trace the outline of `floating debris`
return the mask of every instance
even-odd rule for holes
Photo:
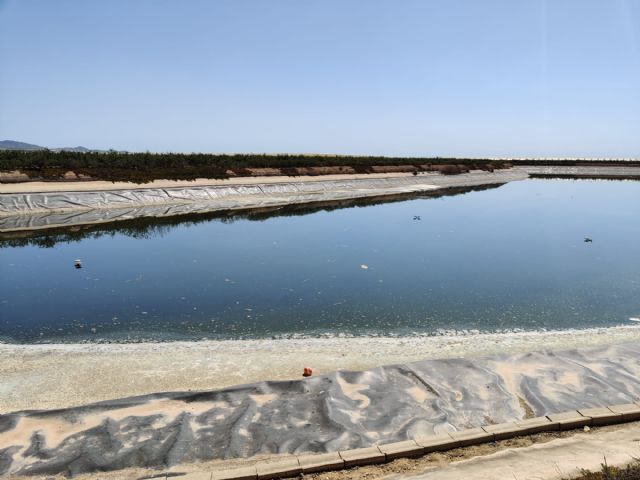
[[[74,266],[77,270],[78,269],[82,268],[82,263],[81,259],[75,259],[74,262]]]
[[[421,217],[417,215],[416,214],[413,218],[414,221],[420,221],[421,219]]]
[[[594,241],[591,238],[587,237],[585,237],[584,242],[585,243],[591,243]]]
[[[360,268],[365,270],[369,269],[369,266],[365,264],[361,264],[360,267]]]

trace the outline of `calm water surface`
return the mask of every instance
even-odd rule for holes
[[[216,220],[172,227],[139,239],[121,233],[56,245],[52,248],[29,246],[0,248],[0,340],[11,342],[120,341],[220,338],[266,338],[295,335],[397,335],[432,334],[448,330],[476,330],[480,331],[560,329],[629,324],[629,317],[640,316],[640,183],[631,182],[536,180],[511,183],[496,189],[440,198],[418,198],[400,202],[254,221],[240,219],[227,224]],[[75,270],[73,259],[82,258],[85,268]],[[593,237],[593,243],[584,243],[584,237]]]

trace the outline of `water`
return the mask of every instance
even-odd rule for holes
[[[533,180],[513,183],[494,189],[438,198],[424,198],[291,216],[260,217],[261,222],[244,218],[181,223],[139,231],[111,231],[108,235],[91,234],[77,241],[57,242],[51,249],[33,245],[0,248],[0,339],[7,342],[130,341],[342,335],[430,335],[448,331],[475,331],[486,332],[588,328],[630,324],[629,317],[640,316],[640,182]],[[74,269],[73,260],[81,257],[84,268]]]

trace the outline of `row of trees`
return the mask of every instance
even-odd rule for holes
[[[120,169],[143,170],[159,168],[213,168],[221,170],[249,168],[290,168],[340,166],[386,166],[430,164],[434,165],[455,164],[467,165],[492,164],[497,168],[505,162],[488,159],[425,157],[346,156],[342,155],[250,154],[155,153],[125,152],[112,151],[104,152],[81,152],[40,150],[34,151],[0,150],[0,170],[39,169],[65,169],[69,170],[88,169]],[[508,163],[519,164],[554,165],[573,166],[583,164],[594,165],[594,162],[582,162],[578,160],[512,160]],[[640,164],[636,161],[626,161],[624,165]],[[614,162],[603,162],[603,164],[610,165]]]
[[[198,178],[227,178],[230,171],[235,175],[249,175],[248,168],[270,168],[279,169],[281,174],[288,175],[310,174],[295,169],[314,167],[350,167],[351,172],[370,172],[373,167],[414,166],[416,172],[435,169],[447,174],[461,173],[469,169],[481,169],[490,170],[507,167],[512,164],[557,165],[573,166],[583,164],[593,165],[597,163],[574,160],[516,160],[507,162],[488,159],[366,156],[268,154],[194,154],[171,153],[85,152],[39,150],[35,151],[0,150],[0,171],[20,171],[34,178],[53,180],[62,178],[67,171],[97,179],[116,181],[129,181],[142,183],[158,179],[188,180]],[[625,165],[640,164],[629,160]],[[602,162],[608,166],[614,162]]]
[[[368,156],[299,155],[234,154],[133,153],[112,151],[106,152],[88,152],[52,151],[47,150],[31,151],[6,150],[0,152],[0,171],[13,171],[18,170],[34,178],[53,180],[62,178],[65,173],[70,171],[96,179],[115,181],[128,181],[142,183],[158,179],[188,180],[198,178],[227,178],[231,172],[235,175],[250,175],[249,168],[278,168],[283,175],[297,175],[310,172],[300,172],[295,169],[309,167],[350,167],[352,171],[366,173],[373,167],[408,165],[416,165],[416,171],[424,170],[426,166],[448,166],[449,170],[441,170],[445,173],[455,174],[470,168],[479,168],[490,169],[503,167],[502,162],[492,162],[488,160]]]
[[[3,150],[0,154],[0,170],[21,169],[38,169],[53,168],[80,169],[103,168],[134,169],[167,168],[212,167],[223,169],[258,168],[288,168],[318,166],[383,166],[432,163],[436,164],[459,163],[465,164],[481,162],[484,160],[468,159],[365,156],[313,155],[272,154],[206,154],[196,153],[192,154],[176,153],[135,153],[111,151],[105,152],[78,152],[41,150],[35,151]]]

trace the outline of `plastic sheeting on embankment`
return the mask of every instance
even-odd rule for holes
[[[289,182],[248,185],[209,186],[174,188],[142,188],[127,190],[73,192],[27,193],[0,194],[0,232],[107,222],[149,216],[168,216],[228,210],[253,208],[348,199],[426,191],[440,188],[501,183],[527,178],[527,173],[515,170],[505,170],[492,173],[479,171],[453,176],[435,174],[401,177]]]
[[[566,166],[544,166],[530,165],[517,168],[531,175],[556,176],[563,176],[591,178],[618,178],[622,179],[627,178],[640,178],[640,167],[636,166]]]
[[[632,402],[640,397],[640,344],[627,344],[561,352],[543,352],[469,359],[430,360],[357,372],[344,371],[300,380],[259,383],[203,392],[161,393],[60,410],[19,412],[0,416],[0,474],[72,474],[136,467],[159,467],[203,460],[246,457],[262,453],[294,453],[335,451],[403,440],[412,437],[561,412],[581,407],[595,407]]]

